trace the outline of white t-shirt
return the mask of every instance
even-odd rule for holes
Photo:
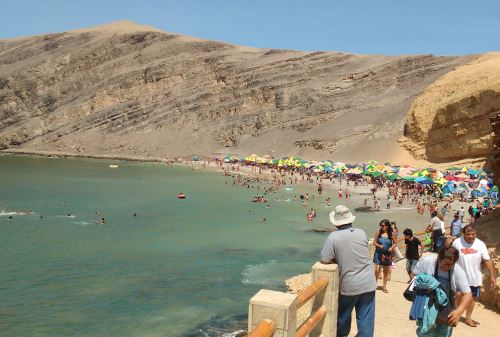
[[[484,260],[491,260],[486,246],[483,241],[476,238],[472,244],[467,243],[463,237],[455,239],[452,245],[460,251],[458,264],[464,269],[469,285],[476,287],[482,285],[481,262]]]
[[[458,291],[464,293],[471,292],[470,288],[468,284],[466,275],[463,269],[457,264],[455,264],[452,273],[451,288],[454,292]],[[417,263],[412,270],[413,274],[417,275],[421,273],[426,273],[432,275],[434,275],[436,263],[437,263],[437,256],[435,253],[434,255],[426,256],[420,259]],[[438,275],[442,277],[448,277],[448,273],[441,271],[441,269],[438,269]]]
[[[442,228],[441,221],[437,216],[431,219],[431,223],[430,224],[432,228],[433,232],[435,230],[438,230]]]

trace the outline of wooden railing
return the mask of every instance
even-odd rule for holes
[[[397,239],[397,244],[398,248],[405,248],[405,245],[404,240],[405,242],[404,234],[403,236],[401,231],[400,233],[402,236],[401,237]],[[422,241],[423,241],[427,233],[426,231],[422,231],[420,232],[414,233],[413,236],[418,238]],[[451,226],[447,226],[446,228],[445,226],[445,232],[449,233]],[[429,233],[429,235],[432,235],[432,233]]]
[[[275,322],[273,320],[269,319],[262,319],[257,325],[253,331],[247,336],[250,337],[270,337],[274,334],[276,326]]]
[[[317,295],[317,294],[328,286],[328,279],[324,277],[322,277],[309,286],[298,294],[298,307],[300,308],[306,303],[313,297]]]
[[[327,310],[325,305],[322,305],[320,308],[313,313],[311,315],[297,330],[296,333],[296,337],[304,337],[309,335],[312,331],[318,324],[326,315],[327,314]]]
[[[275,335],[286,337],[328,337],[336,335],[338,295],[339,291],[339,272],[337,264],[322,264],[318,262],[312,267],[312,275],[313,283],[298,294],[292,294],[262,289],[250,300],[248,325],[249,337],[269,337]],[[297,312],[299,308],[303,307],[308,303],[312,303],[311,314],[297,329]]]

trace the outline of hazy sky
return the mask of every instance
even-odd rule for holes
[[[166,31],[242,45],[266,48],[342,51],[358,53],[397,54],[433,53],[439,55],[455,55],[500,50],[500,0],[367,0],[363,1],[349,0],[287,0],[145,0],[139,1],[119,0],[0,0],[0,38],[32,35],[88,27],[125,19],[156,27]]]

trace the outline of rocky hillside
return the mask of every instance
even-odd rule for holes
[[[127,22],[120,22],[91,29],[0,41],[0,148],[5,149],[39,152],[51,151],[89,155],[102,154],[122,156],[172,156],[192,154],[210,154],[216,152],[290,154],[304,155],[310,158],[335,158],[340,160],[395,159],[403,153],[396,141],[402,136],[406,115],[411,103],[427,86],[456,67],[470,61],[473,57],[437,57],[430,55],[391,56],[350,54],[337,52],[309,52],[248,48],[172,34]],[[409,122],[411,136],[419,129]],[[481,99],[491,99],[492,93],[484,92]]]
[[[461,66],[439,79],[428,87],[411,105],[405,130],[407,139],[403,139],[404,146],[418,158],[425,159],[434,162],[446,162],[468,158],[486,158],[493,152],[493,139],[494,135],[489,117],[500,111],[500,53],[490,53],[482,56],[465,65]]]

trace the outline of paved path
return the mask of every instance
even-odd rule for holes
[[[415,330],[416,326],[415,321],[410,321],[408,318],[411,302],[405,300],[402,295],[407,286],[408,277],[405,268],[406,260],[401,260],[397,265],[388,284],[389,293],[384,293],[380,290],[376,290],[376,312],[375,335],[377,337],[412,336],[416,336]],[[500,336],[500,314],[486,308],[481,304],[477,303],[473,313],[473,319],[481,323],[478,327],[472,328],[461,322],[454,328],[452,337],[496,337]],[[355,321],[353,321],[353,328],[350,335],[355,336]],[[383,280],[379,280],[380,286]]]

